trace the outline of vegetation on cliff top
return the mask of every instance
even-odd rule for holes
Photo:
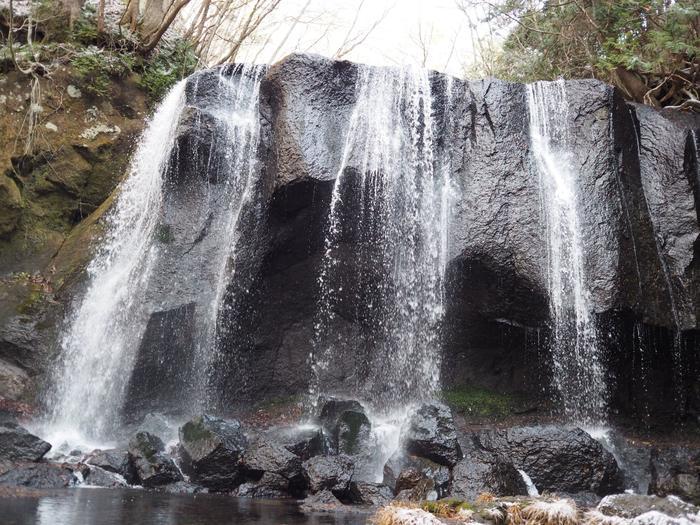
[[[480,58],[477,73],[518,81],[551,80],[557,78],[597,78],[617,85],[628,99],[655,106],[672,107],[700,111],[700,5],[694,0],[551,0],[543,1],[525,0],[458,0],[465,10],[476,5],[482,7],[490,24],[507,35],[500,44],[488,41],[479,43]]]

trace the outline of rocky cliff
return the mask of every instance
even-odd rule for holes
[[[698,414],[698,311],[700,301],[699,234],[698,116],[627,104],[614,88],[596,81],[568,81],[566,85],[572,141],[571,158],[578,171],[582,198],[578,204],[584,245],[584,268],[601,334],[615,409],[628,416],[666,417],[673,405],[683,414]],[[436,157],[449,155],[455,199],[449,227],[445,314],[442,345],[444,386],[470,385],[540,397],[549,383],[547,339],[551,328],[546,281],[547,250],[538,177],[531,164],[526,86],[496,80],[464,81],[430,73]],[[235,258],[236,276],[228,286],[226,313],[219,318],[221,341],[217,376],[226,404],[306,393],[311,375],[309,359],[319,298],[319,281],[330,202],[357,96],[358,78],[364,66],[307,55],[293,55],[270,67],[262,78],[260,108],[261,135],[258,150],[259,200],[244,210],[244,239]],[[188,327],[197,314],[198,276],[210,235],[206,221],[203,226],[189,225],[197,248],[173,243],[171,257],[180,259],[180,275],[163,277],[161,301],[153,300],[153,315],[137,357],[136,381],[144,386],[126,402],[130,411],[141,412],[156,395],[163,404],[176,397],[193,341],[172,327]],[[323,380],[328,390],[351,391],[373,351],[370,322],[357,304],[369,299],[356,291],[373,287],[358,281],[353,266],[367,263],[354,257],[360,240],[352,226],[358,203],[348,194],[341,213],[347,226],[339,244],[338,279],[344,283],[329,332],[341,358],[331,364]],[[172,188],[172,213],[185,218],[196,206],[201,184],[216,192],[218,180],[206,167],[216,151],[215,84],[220,71],[203,71],[190,78],[174,165],[168,175]],[[18,348],[6,345],[3,357],[16,366],[23,366]],[[354,159],[346,159],[344,173],[356,176],[361,168]],[[163,373],[164,360],[171,388],[161,389],[162,381],[147,382]],[[27,342],[33,351],[47,343]]]

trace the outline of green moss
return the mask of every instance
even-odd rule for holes
[[[174,240],[174,236],[172,231],[172,227],[168,224],[160,224],[156,226],[155,232],[155,236],[156,240],[164,244],[170,244]]]
[[[517,404],[516,400],[513,396],[499,393],[486,389],[475,387],[464,386],[443,392],[443,397],[446,403],[451,406],[454,410],[466,416],[499,418],[507,416],[513,412]]]
[[[202,420],[199,418],[197,419],[186,423],[182,428],[182,436],[186,442],[193,442],[208,439],[212,437],[212,433],[204,427]]]
[[[190,44],[181,40],[163,43],[157,53],[144,63],[141,72],[141,76],[138,82],[139,86],[147,91],[152,102],[160,100],[165,94],[176,82],[192,73],[196,69],[198,61]]]
[[[40,287],[32,287],[26,299],[19,304],[17,308],[18,313],[24,315],[28,315],[36,312],[44,303],[46,296]]]

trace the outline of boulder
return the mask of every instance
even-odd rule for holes
[[[388,486],[396,493],[408,487],[399,487],[397,483],[398,479],[408,470],[417,471],[433,481],[433,486],[437,493],[439,498],[446,496],[447,491],[450,479],[450,471],[448,467],[436,463],[430,460],[416,456],[407,455],[400,451],[392,455],[384,466],[383,471],[383,483]]]
[[[78,479],[73,472],[73,469],[66,465],[46,463],[23,463],[13,465],[10,469],[0,474],[0,485],[18,486],[41,489],[49,489],[66,488],[77,483]]]
[[[159,490],[167,493],[176,494],[185,494],[187,495],[203,493],[208,493],[207,489],[195,484],[190,483],[185,481],[178,481],[178,482],[160,487],[159,486]]]
[[[678,518],[684,517],[689,514],[696,514],[700,509],[692,504],[684,502],[678,498],[668,497],[663,498],[656,496],[624,493],[611,495],[604,497],[597,506],[597,510],[607,516],[613,516],[621,518],[632,519],[651,511],[659,512],[669,517]]]
[[[124,478],[120,475],[110,471],[108,471],[96,466],[91,466],[88,468],[84,469],[83,474],[84,483],[91,486],[112,488],[125,487],[128,485]]]
[[[553,491],[574,494],[580,492],[593,492],[601,496],[613,493],[622,489],[622,478],[615,458],[601,444],[580,428],[568,428],[553,426],[541,426],[537,427],[516,427],[503,430],[485,431],[479,432],[476,438],[483,448],[509,458],[517,468],[527,473],[539,491]]]
[[[250,444],[241,458],[240,463],[247,475],[255,477],[261,476],[265,473],[271,473],[282,477],[288,480],[297,477],[301,475],[301,459],[282,446],[267,440],[263,438],[259,438]]]
[[[319,419],[323,427],[330,437],[332,448],[341,454],[355,455],[362,452],[369,440],[371,431],[371,424],[361,404],[355,400],[343,400],[335,398],[330,398],[323,403]]]
[[[183,479],[179,470],[171,458],[164,453],[164,444],[159,438],[146,432],[139,432],[130,440],[128,450],[133,460],[137,483],[150,488],[177,482]]]
[[[239,422],[235,420],[225,420],[206,415],[195,418],[184,425],[179,429],[180,443],[180,451],[183,461],[183,469],[190,474],[193,480],[212,490],[231,490],[242,482],[242,469],[240,461],[248,445],[248,441]]]
[[[649,486],[649,493],[661,496],[674,495],[694,504],[700,505],[700,449],[690,449],[679,447],[672,447],[663,449],[653,449],[651,455],[651,478]]]
[[[265,472],[257,481],[248,481],[240,485],[236,491],[236,495],[240,497],[261,498],[278,499],[290,497],[289,490],[289,480],[278,474],[270,472]]]
[[[339,455],[335,456],[317,456],[305,461],[302,465],[304,476],[308,484],[311,493],[315,494],[327,489],[337,496],[342,497],[347,492],[354,470],[354,463],[351,458],[345,455]]]
[[[16,423],[9,421],[0,422],[0,461],[38,461],[51,449],[51,445],[28,431]]]
[[[481,493],[488,493],[498,496],[507,496],[528,495],[527,487],[522,477],[509,458],[498,453],[485,450],[475,444],[465,451],[465,457],[452,469],[452,480],[450,492],[451,497],[473,502]]]
[[[395,487],[396,499],[400,501],[422,501],[424,500],[433,501],[439,498],[439,494],[434,480],[421,471],[414,468],[407,468],[401,472],[396,481]]]
[[[281,445],[304,461],[314,456],[325,453],[324,436],[321,427],[297,427],[276,428],[267,432],[266,437],[272,441]]]
[[[313,512],[334,512],[340,509],[344,505],[329,489],[325,489],[317,493],[310,495],[303,500],[300,505],[300,509],[304,512],[310,513]]]
[[[393,499],[394,495],[391,489],[384,484],[360,481],[350,483],[349,496],[350,500],[354,503],[375,506],[382,506],[387,504]]]
[[[130,454],[127,450],[117,449],[109,449],[107,450],[96,450],[89,454],[85,461],[86,464],[98,467],[106,471],[118,474],[124,478],[128,484],[134,484],[136,480],[136,473],[132,463]]]
[[[451,411],[446,405],[438,402],[432,402],[420,406],[411,417],[407,428],[402,434],[402,441],[407,452],[417,456],[429,459],[439,464],[452,467],[461,459],[462,455]]]

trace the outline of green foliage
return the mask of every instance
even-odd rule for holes
[[[550,80],[558,77],[571,78],[597,78],[617,82],[617,71],[621,68],[641,76],[648,89],[659,84],[650,76],[663,80],[673,74],[678,76],[682,86],[694,90],[698,87],[697,73],[700,50],[700,4],[693,0],[582,0],[574,1],[503,0],[499,3],[489,3],[489,21],[510,30],[500,49],[482,52],[482,66],[486,73],[515,81]]]
[[[476,387],[465,387],[444,391],[443,396],[445,402],[458,412],[466,416],[478,417],[499,418],[505,417],[512,413],[516,404],[516,400],[511,396]]]
[[[179,40],[172,42],[164,42],[160,49],[144,64],[141,76],[138,82],[141,87],[147,90],[151,100],[159,100],[176,82],[192,73],[196,68],[198,62],[191,45],[184,41]]]
[[[78,76],[78,83],[82,90],[97,96],[108,96],[111,83],[111,79],[127,75],[133,67],[134,59],[127,54],[90,46],[78,52],[71,62]]]

